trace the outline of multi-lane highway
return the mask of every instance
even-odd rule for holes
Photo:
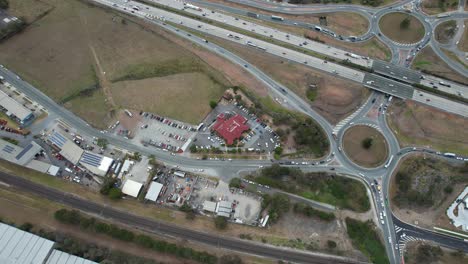
[[[261,81],[269,88],[270,95],[283,99],[287,106],[311,116],[323,129],[327,135],[330,142],[330,153],[324,160],[333,161],[333,166],[326,163],[322,165],[293,165],[307,171],[327,171],[332,167],[338,173],[355,177],[362,179],[369,187],[376,179],[382,183],[382,193],[371,192],[377,215],[385,212],[385,225],[379,225],[383,232],[385,240],[387,250],[391,263],[399,263],[401,259],[400,251],[394,246],[398,239],[395,230],[391,210],[386,203],[389,179],[402,155],[399,154],[417,151],[412,148],[400,149],[398,142],[386,123],[385,111],[375,119],[368,118],[367,114],[376,104],[387,105],[389,99],[383,97],[382,93],[374,92],[364,105],[343,122],[334,127],[322,117],[310,108],[308,104],[288,89],[275,81],[246,61],[219,46],[192,35],[174,26],[182,23],[185,27],[250,46],[245,48],[257,48],[245,43],[249,42],[266,49],[258,52],[268,52],[284,58],[317,68],[326,73],[359,82],[371,88],[403,98],[414,99],[417,92],[403,82],[418,79],[416,73],[406,71],[400,67],[392,66],[388,71],[394,71],[398,81],[374,74],[367,74],[310,56],[282,47],[223,29],[163,10],[140,4],[141,10],[132,10],[136,2],[115,0],[94,0],[97,2],[116,9],[152,22],[181,37],[189,40],[221,56],[242,67],[248,72]],[[178,165],[182,168],[191,169],[203,168],[211,174],[222,175],[227,179],[236,175],[241,171],[257,169],[261,166],[271,165],[271,160],[234,160],[230,161],[196,160],[181,156],[172,156],[168,153],[139,145],[134,144],[120,137],[99,132],[67,110],[57,104],[45,95],[13,73],[4,68],[0,68],[0,74],[21,92],[47,109],[51,113],[78,130],[83,134],[107,139],[111,145],[131,151],[137,151],[146,155],[155,155],[157,159],[170,165]],[[353,163],[340,149],[343,134],[347,128],[358,124],[374,126],[381,131],[387,141],[389,148],[389,157],[394,157],[388,165],[370,169],[363,168]],[[437,237],[433,237],[437,243],[458,245],[455,239],[448,237],[443,241],[438,241]],[[230,33],[242,38],[229,37]],[[291,261],[305,262],[297,258]],[[27,188],[32,185],[22,185]],[[421,230],[413,226],[416,231]],[[198,237],[192,237],[195,241]],[[161,19],[152,19],[157,17]]]

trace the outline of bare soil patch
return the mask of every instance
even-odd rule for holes
[[[404,101],[396,100],[390,107],[388,111],[390,114],[387,118],[392,129],[396,134],[401,146],[408,146],[412,145],[427,146],[442,151],[458,153],[464,155],[468,155],[468,124],[468,120],[459,116],[442,111],[410,101]]]
[[[468,78],[459,74],[451,69],[450,67],[435,54],[431,47],[427,46],[418,53],[414,60],[412,64],[413,69],[421,70],[430,74],[433,74],[437,76],[441,76],[443,78],[460,82],[468,85]]]
[[[368,126],[358,125],[360,126],[354,126],[348,129],[345,133],[343,137],[343,149],[348,157],[352,159],[356,163],[365,167],[376,167],[384,163],[388,155],[387,144],[386,140],[380,132],[375,129]],[[368,138],[372,139],[372,145],[367,149],[363,147],[363,141]]]
[[[142,110],[147,112],[151,112],[175,118],[179,120],[193,124],[197,124],[211,109],[209,105],[209,100],[213,100],[217,101],[224,90],[222,86],[210,80],[209,77],[200,73],[182,73],[159,78],[152,78],[134,81],[125,81],[114,83],[112,90],[116,103],[126,108]]]
[[[458,7],[458,0],[422,0],[422,9],[426,14],[433,15],[450,11],[455,11]]]
[[[406,13],[398,12],[394,12],[383,16],[379,22],[379,26],[383,34],[394,41],[401,43],[414,43],[422,39],[425,33],[423,24],[415,17]],[[402,27],[401,24],[405,19],[408,19],[410,25],[406,28]]]
[[[254,65],[267,74],[271,76],[276,80],[289,88],[303,98],[307,98],[307,92],[312,88],[316,94],[315,98],[310,105],[332,123],[336,123],[353,112],[364,102],[368,95],[368,90],[359,84],[337,78],[320,72],[294,62],[287,61],[272,55],[264,53],[260,53],[254,49],[250,49],[238,44],[216,38],[206,37],[206,38],[221,45]],[[315,85],[316,87],[310,86]]]
[[[451,20],[440,24],[436,27],[435,32],[435,37],[437,41],[444,44],[449,42],[455,35],[457,33],[456,22],[455,20]]]

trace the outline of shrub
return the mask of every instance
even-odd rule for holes
[[[212,101],[209,102],[210,106],[212,109],[216,108],[217,104],[217,102],[212,100]]]
[[[118,188],[114,187],[113,186],[110,190],[108,195],[110,199],[115,200],[120,199],[122,196],[122,191]]]
[[[372,146],[373,142],[373,139],[371,138],[365,138],[364,140],[363,138],[362,144],[361,142],[363,148],[368,149]]]
[[[215,227],[220,230],[223,230],[227,228],[227,220],[226,218],[221,216],[217,216],[215,219]]]
[[[230,180],[229,187],[232,188],[240,188],[241,186],[241,179],[236,177],[237,178],[233,178]]]
[[[409,28],[411,22],[409,18],[407,17],[403,19],[400,23],[400,29],[404,29],[404,30]]]
[[[327,245],[329,249],[333,249],[337,247],[337,246],[336,242],[332,240],[328,240],[327,243]]]

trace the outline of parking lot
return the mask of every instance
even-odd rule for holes
[[[230,103],[228,104],[219,104],[207,117],[203,122],[205,125],[201,130],[196,137],[195,145],[202,149],[219,148],[226,151],[230,148],[225,147],[225,141],[212,130],[213,127],[216,122],[218,115],[222,114],[227,118],[237,115],[240,115],[247,119],[247,124],[251,129],[247,132],[243,133],[243,137],[239,142],[239,146],[242,146],[246,151],[271,154],[276,147],[280,146],[279,137],[274,133],[272,129],[265,124],[256,116],[248,111],[248,109],[239,104]]]
[[[234,204],[234,208],[233,220],[239,220],[243,223],[251,225],[256,224],[261,210],[261,197],[255,194],[246,192],[240,189],[230,189],[227,183],[221,181],[217,184],[209,179],[203,178],[199,178],[196,184],[190,203],[201,211],[203,206],[204,201],[213,201],[217,202],[222,201],[226,201]]]
[[[142,143],[145,145],[149,145],[175,152],[185,151],[188,144],[185,144],[196,135],[196,127],[190,124],[184,123],[149,113],[141,112],[141,122],[139,122],[133,141]]]

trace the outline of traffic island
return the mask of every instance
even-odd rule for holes
[[[355,163],[363,167],[370,168],[378,167],[384,163],[388,155],[388,148],[387,143],[384,137],[380,132],[373,128],[365,125],[358,125],[347,129],[343,137],[343,149],[348,158],[349,158]]]
[[[380,18],[379,23],[379,27],[382,33],[387,37],[393,41],[400,44],[411,44],[416,43],[424,37],[425,33],[424,25],[416,17],[406,13],[400,12],[395,12],[384,15]]]

